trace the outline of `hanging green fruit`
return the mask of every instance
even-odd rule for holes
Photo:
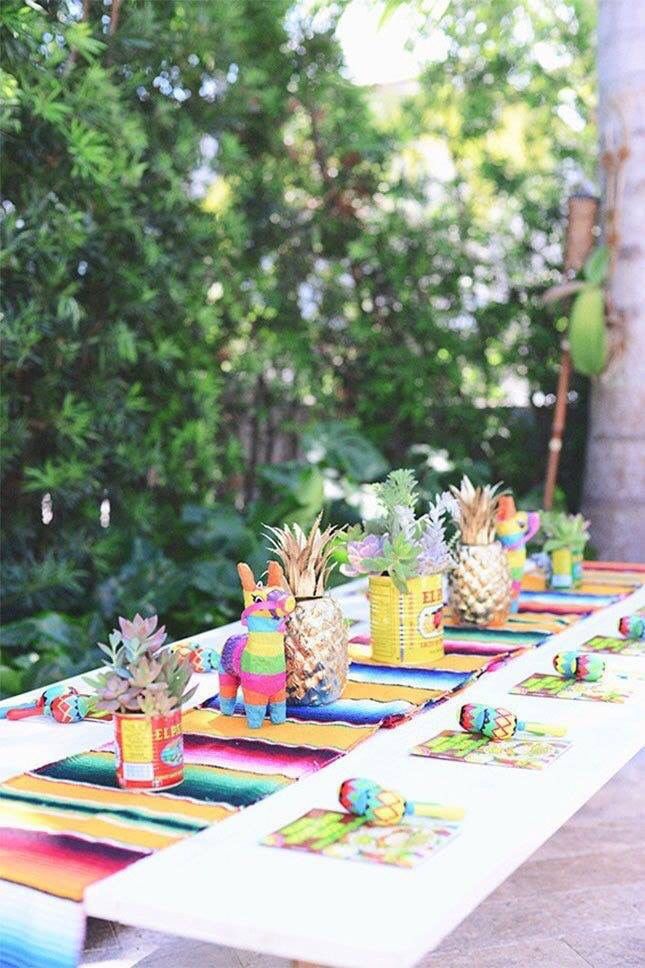
[[[603,290],[597,285],[588,284],[577,294],[572,307],[569,325],[569,342],[572,361],[576,370],[583,375],[591,376],[600,374],[605,366],[607,355],[607,336],[605,319]]]
[[[607,361],[608,340],[605,316],[604,293],[603,284],[609,273],[610,254],[607,246],[602,245],[595,248],[587,259],[583,268],[583,278],[568,281],[550,288],[545,294],[544,301],[548,303],[574,296],[569,319],[568,336],[572,362],[576,371],[589,377],[602,373]]]

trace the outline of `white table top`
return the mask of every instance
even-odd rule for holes
[[[574,625],[537,650],[532,650],[484,677],[448,701],[391,730],[383,730],[323,770],[293,784],[237,815],[89,887],[85,897],[88,915],[184,936],[342,968],[407,968],[444,937],[623,766],[640,749],[645,738],[641,682],[629,702],[620,705],[508,695],[508,689],[534,671],[550,672],[553,654],[565,648],[573,648],[594,634],[615,635],[618,617],[645,604],[644,587],[632,596]],[[413,871],[351,862],[260,846],[260,839],[315,807],[338,808],[337,792],[340,782],[350,776],[367,776],[409,798],[463,805],[467,812],[460,836]],[[573,746],[546,770],[533,772],[442,761],[407,755],[412,747],[443,729],[456,727],[458,710],[464,701],[480,701],[513,709],[521,718],[567,725]],[[0,744],[11,729],[20,752],[8,758],[2,750],[0,777],[26,768],[26,753],[34,767],[111,737],[111,724],[85,723],[63,729],[45,721],[27,721],[16,736],[14,724],[0,721]],[[644,672],[642,658],[607,656],[609,669]],[[198,701],[217,690],[212,676],[201,676]],[[205,634],[218,639],[230,633],[230,629]]]

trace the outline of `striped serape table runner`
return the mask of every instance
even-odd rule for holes
[[[169,791],[150,793],[123,791],[117,786],[112,746],[80,753],[13,778],[0,785],[0,877],[5,880],[0,902],[0,947],[2,968],[67,968],[76,964],[82,948],[84,928],[82,900],[85,887],[246,807],[337,759],[383,726],[391,726],[444,699],[514,655],[537,646],[592,611],[623,597],[645,580],[645,566],[591,566],[582,589],[570,594],[548,592],[537,586],[540,576],[528,576],[519,613],[496,629],[446,628],[446,656],[429,669],[377,665],[371,660],[367,628],[355,627],[348,684],[340,700],[325,707],[290,707],[287,723],[277,726],[267,723],[260,731],[248,729],[240,706],[238,715],[230,718],[219,715],[217,695],[184,715],[185,777],[183,784]]]

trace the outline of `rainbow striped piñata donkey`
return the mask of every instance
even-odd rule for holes
[[[284,644],[284,631],[287,617],[295,608],[295,599],[283,586],[285,577],[278,562],[269,562],[266,587],[255,580],[252,570],[246,563],[240,563],[237,567],[242,585],[245,607],[241,616],[242,624],[247,627],[249,633],[230,637],[223,646],[219,668],[220,708],[223,715],[233,715],[238,689],[241,683],[248,727],[260,728],[268,711],[272,723],[279,724],[286,721],[286,670]]]
[[[519,607],[519,598],[526,561],[526,543],[538,532],[540,525],[540,516],[538,512],[517,511],[513,497],[509,495],[501,495],[499,502],[496,523],[497,536],[507,553],[507,559],[512,581],[511,612],[517,612]]]

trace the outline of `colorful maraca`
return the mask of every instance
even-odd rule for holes
[[[624,616],[620,618],[618,627],[621,634],[630,639],[645,639],[645,616],[640,614],[633,614],[635,615]]]
[[[192,668],[195,673],[209,673],[219,671],[220,654],[217,650],[204,646],[192,646],[186,651],[186,656]]]
[[[564,677],[578,680],[594,682],[602,678],[606,667],[605,661],[598,655],[569,651],[556,654],[553,659],[554,669]]]
[[[509,739],[519,731],[542,735],[562,736],[566,734],[566,727],[517,720],[519,719],[509,710],[473,703],[463,705],[460,712],[459,721],[461,727],[468,732],[480,733],[489,738],[496,740]]]
[[[39,698],[36,704],[26,705],[11,708],[6,711],[5,717],[9,720],[17,720],[38,715],[49,717],[62,724],[67,724],[80,721],[86,718],[94,707],[94,698],[90,696],[79,695],[74,687],[66,687],[56,686],[47,688]]]
[[[86,718],[93,710],[95,701],[93,696],[80,695],[75,692],[68,692],[58,696],[51,702],[49,715],[58,722],[64,724],[78,722]]]
[[[32,716],[48,715],[52,703],[58,696],[69,693],[76,693],[74,687],[61,684],[57,684],[49,687],[35,700],[15,706],[3,708],[0,712],[0,717],[13,720],[25,718]]]
[[[421,816],[447,820],[461,820],[464,815],[463,809],[431,803],[421,803],[404,800],[397,792],[384,789],[371,780],[363,778],[352,778],[343,782],[339,790],[339,800],[342,806],[352,814],[365,817],[369,822],[379,826],[387,826],[399,823],[404,816]]]

